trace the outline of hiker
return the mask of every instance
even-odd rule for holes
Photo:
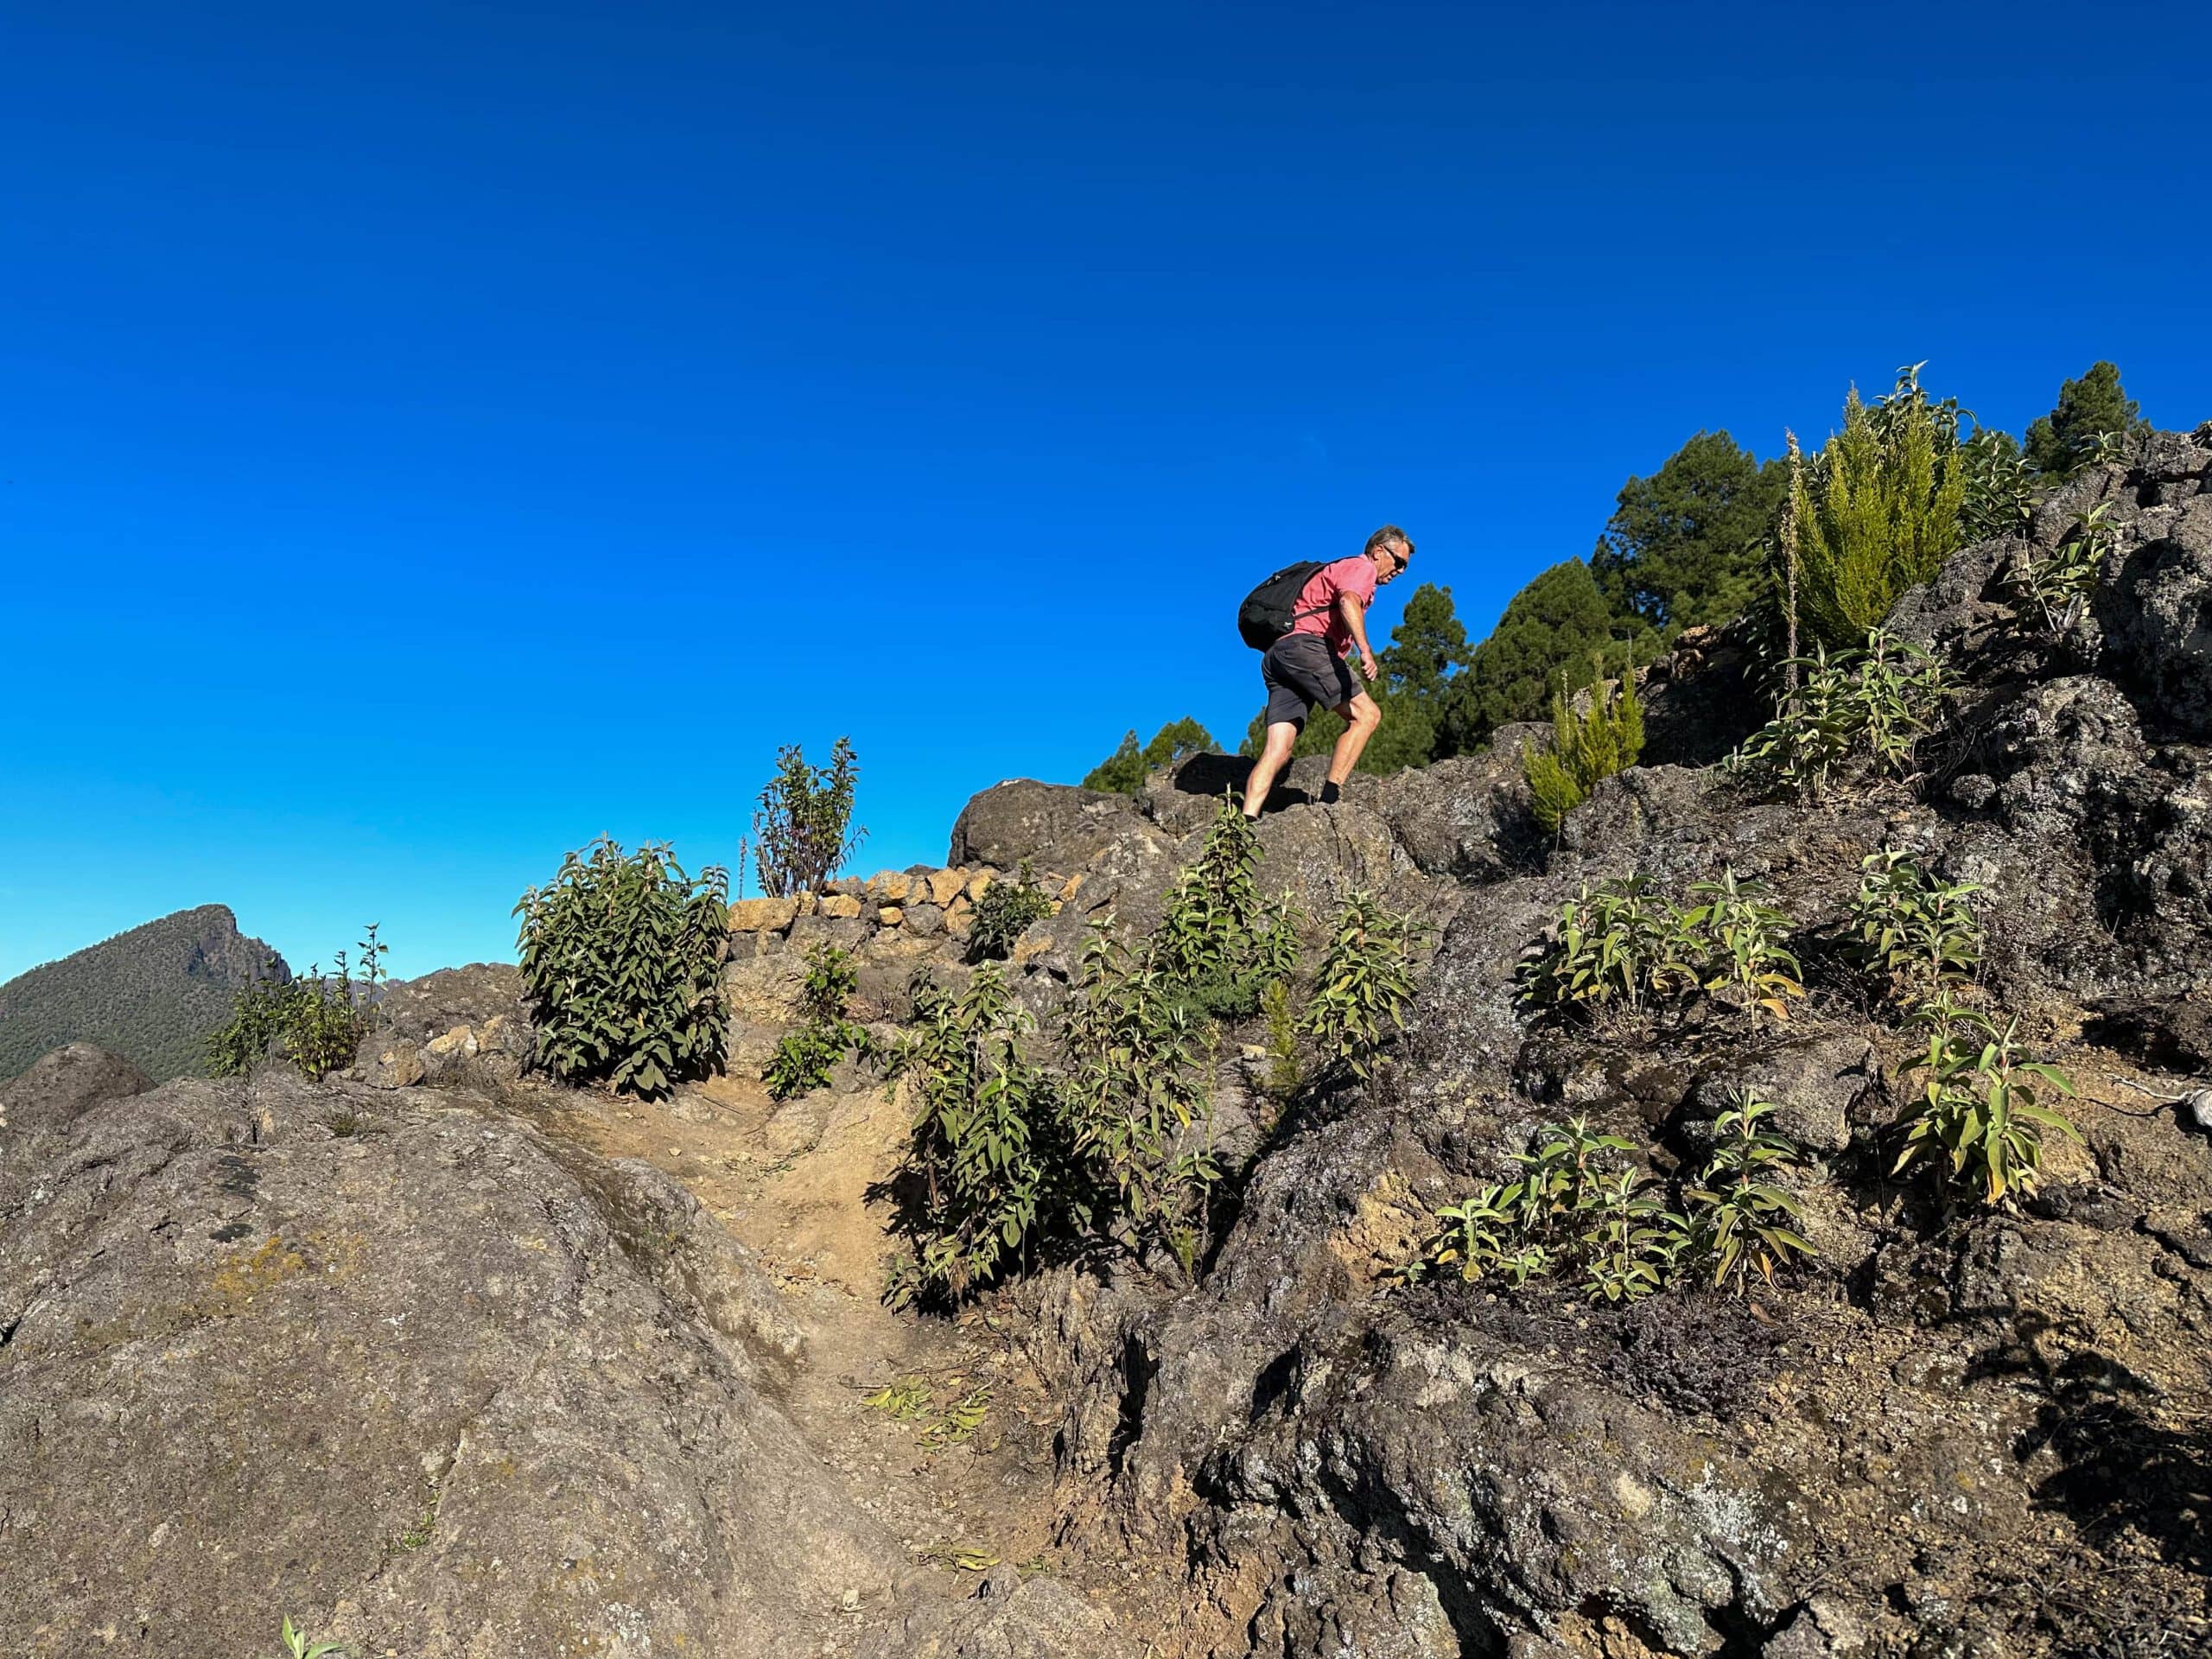
[[[1376,683],[1380,671],[1365,632],[1364,610],[1378,586],[1393,581],[1409,563],[1414,544],[1401,528],[1387,524],[1369,537],[1362,554],[1324,564],[1294,565],[1274,574],[1248,598],[1239,613],[1240,631],[1249,643],[1264,651],[1261,670],[1267,695],[1265,743],[1248,779],[1243,812],[1256,820],[1313,707],[1332,708],[1346,722],[1335,744],[1321,801],[1332,804],[1382,719],[1380,706],[1353,677],[1345,658],[1356,646],[1365,682]]]

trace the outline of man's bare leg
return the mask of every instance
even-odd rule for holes
[[[1374,699],[1363,690],[1336,710],[1345,721],[1345,729],[1334,744],[1327,779],[1329,784],[1338,788],[1349,779],[1370,737],[1382,721],[1382,711]]]
[[[1299,734],[1300,726],[1290,721],[1268,725],[1262,750],[1248,777],[1243,810],[1247,818],[1256,819],[1260,815],[1275,780],[1288,760]]]

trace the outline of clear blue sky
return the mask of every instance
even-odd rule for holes
[[[1845,391],[1923,358],[1929,385],[2016,431],[2100,356],[2161,425],[2212,417],[2212,24],[2202,7],[1473,5],[775,7],[654,3],[118,6],[91,0],[0,20],[0,978],[175,907],[219,900],[301,965],[380,921],[401,973],[511,952],[513,899],[594,835],[671,839],[690,862],[732,860],[778,743],[857,742],[868,868],[938,859],[963,799],[1008,775],[1073,780],[1121,737],[1191,712],[1233,744],[1256,702],[1256,660],[1230,629],[1236,598],[1278,563],[1351,551],[1384,518],[1410,528],[1421,556],[1379,610],[1384,630],[1417,579],[1448,582],[1478,634],[1531,573],[1589,550],[1621,484],[1707,426],[1772,454],[1785,426],[1824,434]]]

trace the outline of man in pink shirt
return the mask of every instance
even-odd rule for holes
[[[1249,775],[1243,811],[1256,820],[1313,707],[1331,707],[1344,718],[1346,728],[1335,743],[1321,801],[1333,804],[1382,716],[1377,702],[1355,680],[1344,658],[1356,646],[1365,682],[1375,683],[1380,671],[1366,636],[1363,614],[1378,586],[1394,580],[1410,562],[1414,544],[1397,525],[1385,525],[1370,535],[1362,554],[1325,564],[1306,582],[1296,603],[1292,629],[1268,649],[1262,658],[1262,680],[1268,693],[1264,749]]]

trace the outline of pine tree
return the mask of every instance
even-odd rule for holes
[[[1084,778],[1084,787],[1130,794],[1137,792],[1150,772],[1179,764],[1190,756],[1215,749],[1215,740],[1201,723],[1187,716],[1163,726],[1141,749],[1138,746],[1135,729],[1128,731],[1116,752]]]
[[[1524,750],[1522,759],[1535,815],[1547,833],[1556,835],[1568,812],[1585,800],[1599,781],[1636,764],[1643,745],[1643,712],[1630,668],[1617,683],[1599,680],[1592,686],[1587,709],[1576,710],[1562,685],[1553,701],[1553,734],[1548,746]]]
[[[2107,436],[2124,436],[2148,429],[2136,402],[2126,397],[2115,364],[2100,359],[2081,378],[2064,381],[2054,411],[2031,423],[2027,430],[2025,450],[2027,461],[2047,478],[2062,480],[2078,471],[2093,455],[2096,441]]]
[[[1567,670],[1567,692],[1591,683],[1595,657],[1615,639],[1615,619],[1585,563],[1571,559],[1540,573],[1510,601],[1494,632],[1472,652],[1466,671],[1452,678],[1438,726],[1437,746],[1440,756],[1471,753],[1502,725],[1540,717],[1563,664],[1583,665]]]
[[[1954,401],[1932,402],[1917,382],[1917,365],[1901,370],[1893,392],[1870,409],[1853,389],[1846,402],[1844,426],[1805,468],[1791,499],[1801,543],[1801,612],[1809,642],[1843,649],[1859,644],[1908,588],[1933,578],[1945,557],[1960,545],[1966,470],[1958,440],[1959,412]]]
[[[1725,431],[1699,432],[1649,478],[1631,477],[1618,493],[1616,509],[1590,560],[1593,577],[1617,618],[1661,634],[1660,645],[1686,627],[1729,621],[1751,607],[1766,580],[1764,550],[1787,487],[1785,468],[1776,461],[1762,465]]]

